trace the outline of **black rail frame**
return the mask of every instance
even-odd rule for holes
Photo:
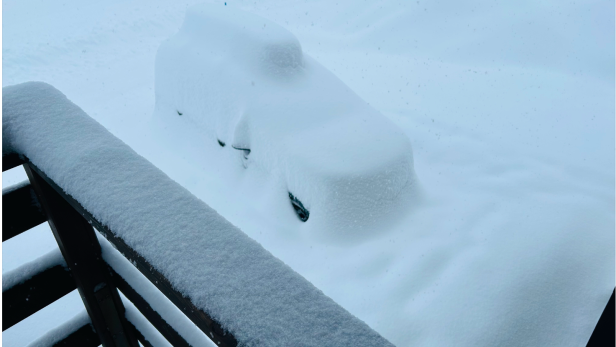
[[[76,288],[78,289],[91,320],[91,325],[80,327],[56,345],[111,346],[138,346],[137,341],[148,347],[152,345],[138,329],[125,318],[125,309],[119,296],[118,289],[125,295],[151,324],[174,346],[192,346],[155,311],[146,300],[106,263],[101,255],[101,248],[95,233],[94,228],[116,247],[157,288],[218,346],[237,346],[237,340],[206,313],[196,307],[190,300],[174,289],[169,280],[159,272],[144,258],[87,211],[43,172],[24,157],[16,154],[3,155],[3,172],[23,164],[30,183],[3,193],[3,229],[10,231],[3,234],[3,242],[43,222],[48,221],[68,267],[54,266],[42,271],[26,281],[3,291],[5,302],[3,306],[3,331],[18,323]]]

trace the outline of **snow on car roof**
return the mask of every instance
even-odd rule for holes
[[[160,46],[156,59],[156,118],[168,127],[182,123],[180,132],[172,136],[186,138],[191,131],[194,137],[191,147],[232,145],[226,149],[230,155],[238,155],[232,148],[244,151],[245,167],[256,167],[268,173],[306,206],[310,206],[310,219],[307,223],[313,231],[332,229],[356,233],[383,220],[402,216],[410,198],[414,195],[415,178],[412,149],[409,139],[398,127],[363,100],[332,73],[304,52],[294,35],[282,27],[266,19],[230,6],[201,4],[189,8],[184,23],[178,32]],[[278,195],[285,200],[287,193]],[[212,167],[219,167],[220,163],[213,163]]]

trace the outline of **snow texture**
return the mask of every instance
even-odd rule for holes
[[[353,316],[231,224],[111,134],[53,87],[42,82],[29,82],[3,88],[3,141],[14,151],[27,157],[95,217],[146,259],[198,307],[204,310],[235,336],[241,346],[286,346],[293,345],[316,346],[381,346],[390,344],[365,324]]]
[[[134,266],[106,239],[98,233],[98,239],[102,249],[102,255],[106,263],[110,265],[131,287],[136,290],[162,318],[192,346],[216,346],[185,314],[170,301]]]
[[[67,265],[59,249],[55,249],[40,257],[17,268],[2,274],[2,290],[4,291],[31,278],[35,275],[47,269],[57,265],[61,265],[68,269]]]
[[[153,347],[173,347],[162,335],[141,313],[130,300],[129,300],[120,292],[121,299],[126,310],[125,315],[128,321],[132,323],[136,328]]]
[[[62,340],[77,330],[81,327],[86,324],[90,324],[91,322],[86,310],[84,310],[66,322],[54,329],[50,330],[42,336],[34,341],[27,345],[27,347],[45,347],[52,346],[58,342]]]
[[[348,234],[361,234],[403,214],[414,193],[413,157],[410,141],[398,127],[365,102],[334,75],[304,52],[297,38],[281,26],[260,16],[229,6],[201,4],[189,8],[182,26],[177,34],[162,43],[157,53],[155,81],[156,103],[155,119],[174,142],[183,137],[187,147],[182,152],[203,152],[206,147],[218,148],[223,145],[227,155],[238,157],[238,165],[272,175],[280,188],[279,199],[290,205],[288,190],[311,212],[307,224],[311,233],[335,233],[323,237],[348,238]],[[212,160],[211,171],[223,164]]]

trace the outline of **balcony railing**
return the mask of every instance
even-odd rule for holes
[[[320,291],[108,132],[51,86],[41,83],[28,83],[3,89],[3,172],[22,164],[30,181],[3,191],[3,242],[47,220],[63,257],[42,259],[34,266],[16,270],[20,278],[6,281],[3,287],[3,331],[77,288],[92,323],[73,324],[63,340],[53,345],[110,346],[151,346],[146,334],[127,319],[118,289],[173,346],[195,346],[164,312],[160,312],[131,275],[120,275],[117,267],[110,262],[110,253],[102,251],[96,231],[105,237],[134,267],[210,339],[218,346],[386,346],[391,344]]]

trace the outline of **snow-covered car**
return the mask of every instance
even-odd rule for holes
[[[318,227],[326,225],[328,230],[359,233],[376,225],[375,220],[392,220],[403,213],[413,195],[415,179],[411,143],[400,129],[364,101],[328,70],[303,52],[300,43],[289,31],[266,19],[225,5],[203,5],[191,7],[180,30],[160,46],[156,58],[155,90],[156,96],[156,117],[170,124],[180,122],[200,134],[199,146],[216,146],[241,159],[245,168],[257,167],[265,171],[286,188],[287,193],[279,198],[288,200],[289,212],[295,211],[300,220]]]

